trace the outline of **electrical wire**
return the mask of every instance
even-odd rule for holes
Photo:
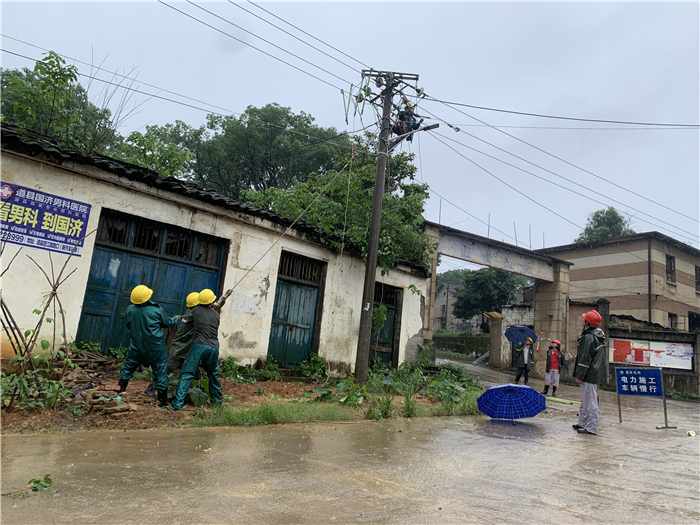
[[[225,22],[234,27],[251,35],[284,52],[318,69],[326,73],[347,84],[351,83],[335,74],[281,47],[232,22],[223,17],[218,15],[195,3],[191,0],[185,0],[190,4],[211,15]]]
[[[670,127],[639,127],[635,128],[631,127],[592,127],[556,126],[528,126],[506,125],[467,124],[463,124],[455,123],[454,126],[459,127],[471,127],[480,128],[489,127],[503,129],[531,129],[554,130],[572,130],[576,131],[580,130],[603,131],[646,131],[669,130],[688,130],[692,131],[696,128]]]
[[[229,114],[222,113],[198,106],[193,105],[160,95],[146,92],[135,88],[126,86],[83,73],[77,72],[79,76],[94,80],[126,90],[141,94],[156,99],[162,100],[223,117],[229,116]],[[249,117],[253,120],[255,120],[291,133],[297,134],[309,139],[313,139],[318,141],[310,145],[326,143],[335,138],[345,135],[349,135],[363,131],[375,125],[374,122],[360,129],[341,133],[329,138],[323,139],[289,128],[254,117]],[[0,51],[35,62],[40,60],[2,48],[0,48]],[[221,108],[233,115],[243,116],[243,114]],[[133,80],[138,80],[127,76],[116,74],[120,77]],[[142,83],[156,89],[162,89],[150,84]],[[173,92],[169,92],[184,98],[190,98]],[[345,146],[340,144],[334,143],[337,146]],[[110,72],[101,68],[97,68],[106,71]]]
[[[319,81],[340,91],[341,88],[325,80],[286,61],[274,55],[263,50],[244,41],[193,16],[173,6],[166,3],[162,0],[156,0],[161,4],[173,10],[178,12],[187,17],[199,22],[199,23],[235,40],[244,45],[252,48],[268,56],[293,68]]]
[[[516,140],[571,166],[627,192],[689,219],[700,223],[699,220],[653,200],[605,178],[570,162],[539,147],[534,145],[507,132],[497,128],[492,128],[497,131]],[[492,127],[487,123],[469,114],[442,101],[438,101],[454,110],[490,127]],[[437,101],[437,99],[432,100]]]
[[[275,24],[256,14],[246,9],[242,6],[231,0],[227,0],[230,4],[238,8],[272,26],[319,52],[356,72],[360,73],[361,71],[324,51],[289,32]]]
[[[466,214],[470,217],[498,232],[504,235],[504,236],[517,242],[515,238],[504,232],[475,216],[451,201],[441,195],[432,188],[429,187],[428,190],[432,193]]]
[[[514,191],[519,195],[526,198],[530,201],[576,227],[583,230],[584,228],[560,214],[554,211],[549,207],[533,199],[507,182],[502,179],[468,157],[464,155],[454,148],[433,134],[433,137],[447,147],[486,173]]]
[[[533,176],[576,195],[587,199],[607,207],[610,205],[580,192],[555,182],[508,162],[484,152],[438,132],[433,132],[445,139],[460,145],[506,165]],[[698,237],[691,232],[683,229],[673,224],[656,217],[608,196],[607,199],[622,206],[624,206],[645,216],[650,217],[677,230],[691,235],[691,237],[673,232],[669,229],[649,221],[637,217],[638,219],[655,227],[669,231],[675,234],[698,243]],[[574,181],[536,164],[480,138],[468,133],[466,134],[495,148],[556,176],[573,184],[577,183]]]
[[[445,101],[437,99],[428,95],[425,99],[451,106],[460,106],[483,110],[543,118],[588,122],[637,125],[642,126],[659,126],[676,127],[700,129],[700,124],[684,124],[662,123],[656,123],[629,121],[595,119],[591,119],[541,114],[515,111],[466,104],[462,103]]]
[[[296,29],[306,35],[349,58],[354,61],[360,64],[369,69],[373,68],[349,55],[320,39],[296,26],[292,24],[284,19],[265,9],[259,5],[255,3],[250,0],[247,1],[257,8],[267,13],[277,19]]]

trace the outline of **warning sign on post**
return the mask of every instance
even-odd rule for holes
[[[0,241],[50,251],[70,254],[78,243],[78,247],[72,255],[78,256],[82,255],[85,236],[91,208],[89,204],[9,183],[0,180],[0,194],[2,201],[0,209]]]

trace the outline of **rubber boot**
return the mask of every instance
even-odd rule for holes
[[[553,385],[552,396],[555,396],[557,387],[555,385],[554,387]]]
[[[166,407],[168,406],[168,402],[167,389],[162,389],[164,390],[158,390],[157,398],[158,400],[158,406],[161,407]]]
[[[547,394],[548,396],[549,385],[545,385],[544,390],[541,394],[546,396]],[[554,392],[555,388],[554,388],[553,393],[554,395]]]
[[[517,380],[513,383],[517,385],[519,384],[519,380]]]
[[[118,383],[120,388],[119,393],[120,394],[126,391],[127,387],[129,383],[129,380],[125,379],[119,379]]]
[[[154,383],[155,382],[151,381],[148,386],[146,390],[144,392],[146,395],[152,398],[154,397]]]

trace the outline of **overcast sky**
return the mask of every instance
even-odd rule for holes
[[[575,3],[263,2],[259,5],[374,69],[420,74],[419,86],[435,99],[515,111],[592,119],[677,124],[700,124],[699,3]],[[360,81],[360,64],[299,32],[246,2],[238,4],[318,46],[353,68],[326,57],[228,2],[200,3],[201,6],[337,75],[342,81],[275,48],[186,2],[171,3],[180,10],[313,74],[335,86],[330,86],[156,2],[2,2],[2,48],[38,59],[42,51],[6,37],[11,37],[88,62],[104,62],[103,67],[122,72],[137,68],[140,90],[155,93],[146,83],[240,113],[249,105],[260,106],[273,102],[313,115],[319,125],[345,130],[357,129],[373,121],[371,111],[365,110],[362,121],[351,113],[346,126],[341,92]],[[699,129],[662,129],[645,126],[581,122],[515,115],[462,107],[463,114],[441,103],[422,101],[417,113],[431,114],[503,150],[441,124],[438,133],[631,214],[636,231],[658,230],[698,248],[700,187]],[[515,244],[514,225],[520,245],[537,247],[563,245],[575,240],[590,213],[604,206],[452,142],[447,142],[466,157],[489,171],[491,175],[438,141],[429,131],[403,147],[415,153],[420,176],[434,191],[426,209],[426,219]],[[151,98],[121,128],[122,135],[144,126],[182,120],[196,127],[205,121],[206,112]],[[2,67],[33,67],[29,61],[3,52]],[[470,115],[538,147],[541,152],[473,119]],[[447,260],[441,270],[466,265]],[[601,179],[634,191],[636,196]],[[90,92],[99,94],[97,82]],[[134,102],[148,97],[136,95]]]

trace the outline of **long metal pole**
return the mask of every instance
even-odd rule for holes
[[[367,373],[371,340],[371,331],[378,246],[381,223],[381,216],[385,179],[385,173],[388,155],[388,142],[391,126],[392,97],[394,84],[392,74],[387,74],[382,103],[383,107],[383,112],[379,143],[370,233],[370,240],[368,250],[364,283],[358,342],[355,367],[355,377],[358,383],[364,382],[367,378]]]

